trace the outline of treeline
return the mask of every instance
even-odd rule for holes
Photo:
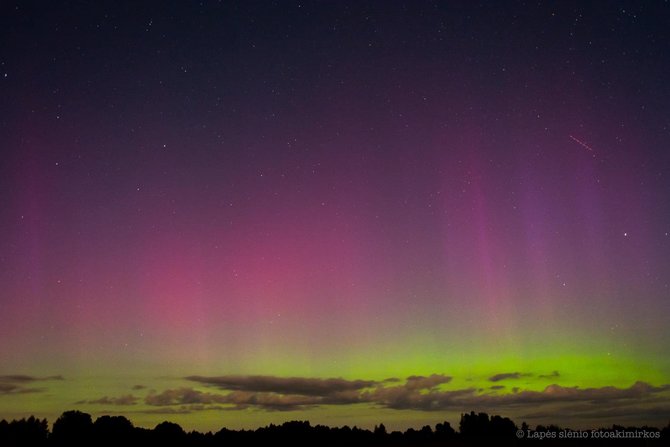
[[[539,426],[532,430],[524,423],[520,428],[508,418],[472,412],[461,415],[458,432],[447,422],[439,423],[433,428],[427,425],[419,430],[409,428],[404,432],[396,431],[388,432],[382,423],[371,430],[348,426],[333,428],[321,425],[312,426],[308,421],[293,421],[278,425],[271,425],[253,430],[231,430],[224,428],[215,433],[186,432],[177,424],[170,422],[162,422],[152,429],[136,427],[124,416],[101,416],[94,421],[89,414],[78,411],[67,411],[56,420],[51,431],[46,419],[31,417],[9,422],[3,419],[0,423],[0,447],[39,446],[55,447],[143,445],[203,447],[214,446],[284,445],[297,446],[464,446],[488,444],[497,446],[540,445],[544,446],[561,445],[595,446],[606,445],[644,446],[667,445],[670,438],[670,424],[660,432],[657,428],[614,427],[600,430],[599,439],[562,439],[561,435],[567,432],[556,426]],[[615,439],[618,434],[649,432],[652,437],[642,438]],[[535,434],[543,434],[541,441]]]

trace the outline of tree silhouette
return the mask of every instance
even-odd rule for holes
[[[46,419],[40,420],[31,415],[28,419],[24,418],[19,420],[15,420],[9,423],[4,420],[0,421],[0,446],[41,446],[46,445],[48,434],[48,424]]]
[[[52,433],[52,439],[55,445],[60,446],[79,446],[90,445],[93,430],[93,423],[90,415],[76,410],[64,412],[56,421],[53,426]]]
[[[488,435],[489,421],[489,416],[485,413],[476,414],[473,410],[470,414],[462,414],[459,426],[459,431],[461,435],[468,437],[479,437]]]
[[[375,425],[373,432],[375,436],[379,437],[384,438],[387,434],[386,428],[383,423],[378,426]]]
[[[462,414],[459,428],[461,436],[468,437],[494,437],[497,439],[516,439],[517,426],[510,419],[495,415],[490,418],[487,413],[480,413],[476,415],[474,411],[469,414]]]
[[[508,418],[504,418],[497,415],[493,415],[490,420],[488,432],[489,436],[506,439],[513,439],[516,435],[517,428],[513,421]]]
[[[289,421],[277,426],[273,424],[253,430],[231,430],[224,428],[214,434],[194,431],[187,433],[178,424],[171,422],[162,422],[153,429],[134,427],[130,420],[122,416],[101,416],[93,423],[90,415],[77,411],[66,411],[55,422],[50,437],[47,421],[31,417],[9,422],[0,420],[0,447],[100,446],[105,447],[155,445],[159,447],[231,447],[255,445],[273,445],[337,447],[427,447],[448,446],[461,447],[487,445],[517,447],[535,445],[535,441],[524,436],[517,437],[517,427],[511,419],[502,416],[471,412],[462,414],[457,433],[447,421],[437,424],[434,429],[427,425],[419,429],[409,428],[404,433],[399,431],[388,432],[384,424],[379,424],[372,430],[346,426],[332,428],[321,425],[313,426],[307,421]],[[626,446],[666,446],[670,435],[670,424],[662,430],[651,427],[626,427],[615,425],[600,431],[606,432],[645,430],[661,439],[626,440]],[[576,440],[572,439],[550,439],[541,442],[547,446],[597,446],[620,445],[619,439],[603,437],[599,439]],[[539,426],[535,430],[560,433],[561,429],[557,425]],[[522,423],[522,430],[528,430],[528,424]]]
[[[92,431],[94,439],[102,445],[109,446],[130,442],[133,440],[135,433],[134,427],[130,420],[122,416],[110,416],[106,415],[100,417],[94,422]]]
[[[154,429],[152,438],[156,445],[165,446],[174,446],[183,445],[186,438],[186,434],[182,427],[177,424],[172,422],[165,421],[158,424]]]
[[[449,422],[445,421],[446,422],[436,424],[435,431],[436,436],[439,440],[443,440],[451,438],[455,436],[456,432],[451,426]]]

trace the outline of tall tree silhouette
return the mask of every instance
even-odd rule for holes
[[[25,418],[8,422],[4,420],[0,421],[0,446],[41,446],[46,445],[48,434],[48,424],[46,419],[40,420],[31,415],[28,419]]]
[[[443,421],[445,422],[436,424],[435,431],[436,438],[440,440],[445,440],[454,437],[456,433],[454,429],[453,429],[448,421]]]
[[[110,416],[106,415],[98,418],[93,425],[93,437],[99,445],[106,446],[115,446],[120,444],[132,442],[135,436],[135,430],[133,424],[126,417],[120,416]]]
[[[175,446],[184,445],[186,438],[186,434],[180,425],[172,422],[165,421],[160,423],[154,428],[152,437],[155,445],[164,446]]]
[[[52,433],[52,437],[53,441],[56,446],[84,446],[91,445],[93,426],[92,418],[89,414],[74,410],[64,412],[56,421],[53,426]]]
[[[378,426],[375,425],[373,432],[375,436],[382,438],[383,438],[387,435],[387,431],[386,428],[383,423]]]
[[[489,416],[485,412],[476,414],[473,410],[470,414],[465,413],[461,415],[461,419],[459,425],[459,431],[462,436],[469,437],[474,437],[487,436],[489,427]]]
[[[534,444],[535,440],[527,439],[527,432],[523,431],[522,436],[517,437],[517,428],[513,421],[505,417],[472,412],[461,415],[460,432],[456,432],[448,422],[438,423],[433,430],[428,424],[420,429],[408,428],[405,432],[395,431],[389,433],[382,423],[371,430],[345,426],[332,428],[321,425],[312,426],[308,421],[289,421],[277,426],[273,424],[253,430],[231,430],[223,428],[215,434],[194,431],[187,433],[178,424],[171,422],[162,422],[153,429],[134,427],[130,420],[122,416],[101,416],[93,423],[89,414],[76,411],[66,411],[56,421],[50,438],[47,421],[31,417],[9,422],[0,420],[0,447],[100,446],[106,447],[155,445],[161,447],[232,447],[254,445],[288,445],[292,447],[341,447],[428,447],[447,446],[462,447],[486,445],[513,447]],[[541,442],[549,446],[599,446],[620,445],[620,440],[612,435],[625,430],[629,432],[642,431],[652,435],[651,439],[626,439],[626,446],[667,446],[670,433],[670,424],[662,430],[651,427],[626,427],[615,425],[598,431],[609,435],[596,440],[552,439]],[[536,430],[557,433],[562,430],[556,425],[543,426],[536,426]],[[528,424],[522,424],[523,429],[528,431]]]

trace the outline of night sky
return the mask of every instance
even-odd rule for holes
[[[6,2],[0,8],[0,420],[32,415],[54,419],[65,410],[78,409],[95,415],[122,414],[148,428],[167,418],[189,429],[242,428],[299,419],[331,425],[413,427],[449,420],[455,426],[462,411],[487,411],[530,422],[585,427],[616,423],[666,426],[670,411],[670,4],[661,1],[543,2],[97,2]]]

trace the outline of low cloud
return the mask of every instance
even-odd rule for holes
[[[0,383],[0,395],[5,394],[18,394],[37,393],[45,390],[42,388],[32,388],[24,387],[17,385],[9,383]]]
[[[164,415],[183,414],[187,414],[192,413],[192,410],[188,408],[172,408],[168,407],[166,408],[160,408],[145,410],[140,413],[147,414],[159,414]]]
[[[228,403],[234,404],[237,409],[245,409],[251,407],[258,407],[266,410],[283,411],[287,411],[311,408],[315,406],[328,403],[335,404],[338,402],[329,402],[327,397],[300,395],[293,394],[287,395],[266,392],[260,393],[241,391],[235,391],[225,396],[229,399]],[[345,404],[351,402],[341,402]]]
[[[433,374],[427,377],[421,376],[411,376],[406,379],[405,387],[409,389],[433,389],[439,385],[447,383],[451,381],[452,377],[439,374]]]
[[[555,370],[550,374],[542,375],[538,375],[538,378],[550,379],[554,379],[560,377],[560,373],[559,372]]]
[[[611,386],[595,388],[565,387],[553,384],[540,391],[518,391],[503,394],[481,393],[473,388],[454,390],[430,390],[422,392],[407,386],[399,386],[379,388],[368,394],[366,401],[387,408],[407,410],[438,411],[453,410],[461,411],[474,408],[499,409],[528,406],[536,408],[543,405],[583,403],[596,412],[607,406],[619,405],[623,402],[642,403],[652,404],[657,400],[667,403],[670,384],[658,387],[639,381],[627,388],[619,388]]]
[[[57,381],[65,380],[61,375],[41,377],[25,375],[2,375],[0,378],[0,395],[5,394],[18,394],[37,393],[45,391],[45,388],[33,386],[34,384],[47,381],[59,380]]]
[[[25,375],[2,375],[0,378],[0,382],[26,383],[34,382],[38,381],[57,380],[64,380],[63,376],[59,375],[40,377]]]
[[[364,401],[368,402],[377,406],[393,409],[410,409],[426,411],[432,411],[441,410],[451,407],[457,400],[461,396],[476,393],[474,388],[446,391],[440,391],[434,388],[415,388],[413,383],[408,381],[405,384],[391,387],[380,387],[369,393],[366,392]]]
[[[541,390],[527,390],[496,384],[480,389],[472,387],[456,389],[445,388],[453,379],[448,375],[434,374],[429,376],[410,376],[403,380],[396,379],[375,381],[365,380],[286,378],[267,376],[190,376],[186,378],[189,382],[209,388],[204,390],[191,387],[152,391],[144,399],[145,404],[155,408],[151,412],[192,412],[210,410],[231,410],[254,409],[269,411],[292,411],[330,405],[364,404],[372,407],[401,410],[430,411],[468,411],[472,410],[504,412],[537,419],[543,414],[555,414],[559,412],[593,418],[603,415],[636,415],[651,414],[653,407],[665,415],[670,399],[670,385],[656,386],[640,381],[624,388],[609,386],[594,388],[569,387],[553,384]],[[528,375],[515,372],[497,374],[488,379],[494,382]],[[557,372],[546,376],[557,378]]]
[[[628,419],[632,418],[647,419],[655,417],[662,417],[666,420],[670,418],[670,404],[666,401],[663,403],[655,403],[651,402],[647,405],[641,405],[636,401],[619,401],[612,403],[606,408],[588,403],[579,403],[572,405],[563,406],[562,409],[566,411],[566,415],[571,415],[576,418],[600,419],[605,418]],[[552,419],[556,417],[556,412],[551,410],[540,410],[538,411],[531,411],[522,415],[523,418],[532,419]]]
[[[149,405],[156,406],[182,405],[187,404],[197,404],[228,403],[226,395],[216,394],[199,391],[192,388],[187,388],[183,388],[166,390],[160,393],[150,392],[145,399],[145,403]]]
[[[146,396],[145,403],[154,406],[171,406],[175,405],[188,406],[189,411],[194,411],[200,409],[204,410],[211,409],[211,405],[228,405],[235,409],[245,409],[251,407],[261,408],[266,410],[287,411],[308,408],[320,405],[331,404],[331,405],[355,403],[359,401],[359,393],[349,395],[345,392],[337,393],[331,393],[326,396],[322,396],[291,394],[283,394],[272,392],[233,391],[224,394],[205,392],[190,388],[166,389],[159,393],[152,392]],[[193,405],[201,405],[201,408],[194,408]]]
[[[490,377],[489,378],[488,380],[492,382],[496,382],[505,380],[514,379],[518,379],[528,374],[523,374],[519,372],[514,372],[510,373],[502,373],[496,374]]]
[[[492,382],[497,382],[505,380],[514,380],[519,379],[523,377],[531,377],[535,375],[530,373],[512,372],[505,373],[499,373],[492,376],[487,379]],[[560,377],[560,373],[556,370],[549,374],[536,375],[537,378],[546,379],[556,379]]]
[[[645,382],[639,381],[627,388],[619,388],[612,386],[607,386],[596,388],[565,387],[555,384],[549,385],[542,391],[523,391],[508,395],[503,395],[499,396],[503,402],[518,403],[531,403],[551,401],[556,402],[584,401],[596,403],[598,402],[602,403],[610,401],[625,399],[640,399],[645,398],[665,392],[670,390],[670,385],[665,385],[658,387],[653,386]]]
[[[123,395],[125,396],[113,397],[109,397],[105,396],[97,399],[85,400],[79,401],[75,404],[89,404],[112,405],[119,405],[121,406],[134,405],[140,400],[138,397],[131,395]]]
[[[347,380],[339,378],[324,379],[302,378],[284,378],[269,376],[218,376],[214,377],[190,376],[186,380],[214,387],[226,392],[225,394],[200,391],[190,387],[186,387],[148,393],[144,402],[153,406],[190,405],[197,404],[210,405],[215,404],[231,406],[239,410],[252,407],[276,411],[286,411],[309,408],[324,405],[345,405],[361,403],[376,404],[392,408],[401,407],[409,404],[430,408],[429,397],[437,392],[438,387],[451,381],[452,377],[440,374],[434,374],[430,376],[410,376],[400,385],[388,386],[389,383],[401,383],[398,379],[385,380],[381,382],[366,380]]]
[[[356,380],[352,381],[339,378],[322,379],[293,377],[285,378],[270,376],[231,376],[210,377],[200,376],[189,376],[184,379],[194,382],[219,388],[223,390],[236,391],[265,392],[313,396],[325,396],[355,390],[359,390],[377,385],[377,381]]]

